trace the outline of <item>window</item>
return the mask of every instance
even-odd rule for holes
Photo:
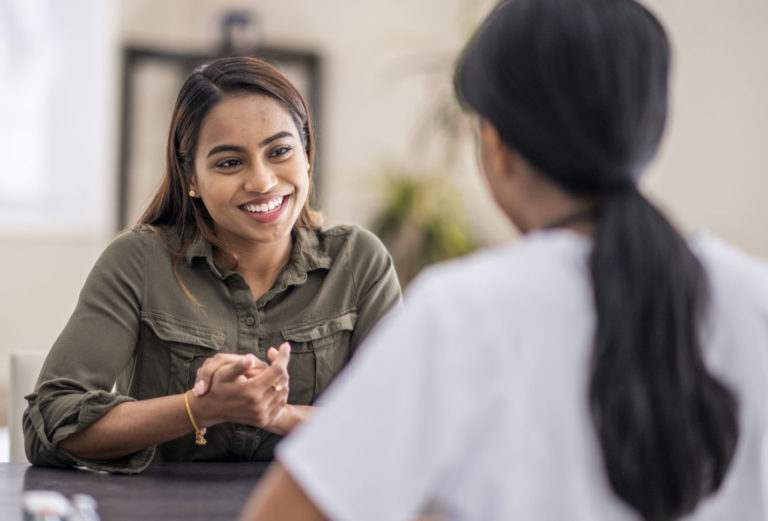
[[[110,233],[114,230],[113,189],[115,173],[116,61],[116,35],[113,12],[115,3],[99,0],[3,0],[0,4],[0,162],[0,233],[8,235],[98,235]]]

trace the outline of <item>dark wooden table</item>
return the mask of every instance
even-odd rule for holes
[[[155,464],[139,475],[113,475],[80,470],[36,467],[21,463],[0,463],[0,521],[22,521],[21,497],[24,490],[55,490],[70,498],[75,494],[84,493],[92,496],[98,501],[98,512],[102,521],[155,520],[173,521],[214,520],[235,520],[252,490],[266,468],[267,463],[173,463]]]

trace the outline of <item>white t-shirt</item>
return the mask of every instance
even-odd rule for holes
[[[531,520],[573,521],[636,520],[640,517],[614,494],[604,473],[600,448],[589,415],[586,397],[595,318],[587,261],[592,241],[564,230],[531,233],[517,243],[431,268],[410,287],[404,308],[385,318],[340,377],[322,398],[315,416],[278,447],[277,456],[312,499],[332,520],[407,520],[428,504],[437,504],[447,519],[492,521]],[[691,243],[713,282],[704,352],[710,369],[734,390],[740,402],[740,441],[727,478],[718,492],[700,504],[690,520],[767,520],[766,425],[768,390],[768,267],[712,237],[700,236]]]

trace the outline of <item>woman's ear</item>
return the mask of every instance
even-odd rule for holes
[[[189,182],[188,184],[189,188],[188,192],[189,196],[194,198],[199,196],[199,193],[197,189],[196,180],[194,174],[188,174],[188,178]]]
[[[504,141],[496,128],[491,122],[481,119],[478,127],[480,159],[483,171],[490,193],[498,206],[519,230],[523,231],[520,208],[525,204],[520,200],[525,192],[527,173],[524,161],[518,152]]]
[[[514,173],[516,154],[504,141],[495,126],[489,121],[481,117],[478,120],[478,129],[480,158],[481,164],[486,176],[488,176],[502,179]]]

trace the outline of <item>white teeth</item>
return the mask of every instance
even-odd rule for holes
[[[260,204],[247,204],[242,207],[249,212],[262,213],[273,210],[280,207],[283,201],[283,196],[278,196],[269,200],[268,202]]]

